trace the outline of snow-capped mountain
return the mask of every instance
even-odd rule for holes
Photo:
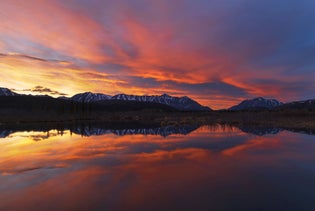
[[[210,108],[201,105],[195,101],[185,96],[186,97],[173,97],[169,95],[165,94],[164,94],[160,96],[152,95],[154,96],[148,96],[146,95],[142,96],[132,95],[120,94],[112,97],[112,99],[119,100],[135,101],[144,102],[150,102],[164,104],[170,106],[179,110],[187,111],[190,110],[210,110]]]
[[[19,95],[17,93],[13,92],[9,89],[8,88],[4,88],[0,87],[0,96],[14,96]]]
[[[231,110],[257,110],[266,109],[270,109],[283,105],[283,103],[278,101],[274,99],[267,99],[260,97],[249,100],[245,100],[243,101],[239,104],[228,109]]]
[[[77,94],[70,98],[73,100],[79,102],[94,102],[98,101],[107,100],[111,99],[111,96],[103,94],[97,93],[86,92],[84,93]]]
[[[209,108],[201,105],[195,101],[185,96],[186,97],[173,97],[166,94],[164,94],[160,96],[155,95],[151,96],[146,95],[142,96],[134,95],[119,94],[111,97],[111,96],[106,95],[102,94],[96,94],[88,92],[84,93],[83,93],[75,95],[71,98],[72,100],[80,102],[93,102],[105,100],[122,100],[127,101],[148,102],[157,103],[167,105],[179,110],[185,111],[210,110],[212,110]]]
[[[315,99],[308,99],[310,100],[301,101],[297,101],[286,103],[280,106],[279,109],[315,109]]]

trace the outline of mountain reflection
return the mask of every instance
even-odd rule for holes
[[[22,125],[0,126],[0,138],[5,138],[16,132],[23,132],[21,131],[32,132],[36,131],[39,132],[44,132],[44,134],[30,135],[34,141],[40,141],[48,138],[52,136],[62,136],[66,131],[70,131],[70,134],[75,134],[83,136],[97,136],[109,134],[113,134],[118,136],[131,135],[155,135],[165,137],[172,135],[187,135],[203,126],[197,125],[169,126],[161,127],[146,127],[123,125],[119,125],[111,126],[113,125],[92,124],[90,123],[86,124],[82,124],[66,125],[36,125]],[[215,124],[211,125],[206,125],[209,132],[214,132],[220,130],[226,131],[233,130],[234,127],[245,133],[261,136],[271,134],[275,135],[282,131],[287,130],[293,132],[314,135],[315,131],[311,129],[305,128],[283,128],[260,126],[246,125],[234,126],[222,124]],[[55,129],[58,132],[50,132]]]
[[[5,138],[11,134],[11,133],[15,132],[15,131],[3,129],[4,130],[0,130],[0,138]]]
[[[77,134],[81,134],[83,136],[88,136],[99,135],[110,134],[110,133],[121,136],[126,135],[159,135],[165,137],[169,136],[170,135],[177,134],[186,135],[194,131],[199,128],[199,126],[193,125],[187,125],[178,127],[173,126],[163,127],[153,128],[149,128],[121,129],[110,129],[100,128],[88,126],[78,127],[71,131]]]
[[[253,134],[256,135],[261,136],[269,134],[276,134],[284,130],[284,129],[272,127],[266,127],[244,126],[240,126],[239,129],[244,132],[247,133]]]
[[[315,159],[314,153],[315,147],[312,136],[286,132],[260,127],[236,127],[229,125],[186,126],[178,127],[174,126],[143,128],[134,125],[114,126],[95,124],[81,124],[79,125],[34,125],[26,127],[12,127],[2,128],[3,134],[10,136],[0,140],[0,210],[289,210],[288,206],[296,210],[314,210],[313,202],[315,169],[313,168]],[[296,209],[295,205],[304,206],[308,209]],[[262,136],[269,133],[279,133],[275,135]],[[248,134],[242,131],[256,133],[256,135]]]

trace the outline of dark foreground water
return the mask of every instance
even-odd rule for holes
[[[205,126],[199,128],[195,126],[142,129],[107,129],[88,126],[83,126],[62,131],[52,130],[44,132],[21,132],[10,130],[0,130],[0,210],[269,210],[315,210],[315,136],[301,133],[295,133],[273,128],[237,128],[224,126]]]

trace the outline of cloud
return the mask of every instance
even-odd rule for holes
[[[128,82],[120,85],[126,88],[131,87],[133,91],[137,87],[141,87],[142,91],[141,94],[151,95],[154,94],[159,95],[164,93],[168,93],[175,96],[188,96],[193,99],[198,100],[201,104],[209,105],[214,109],[221,108],[227,104],[237,104],[241,99],[253,97],[248,90],[226,83],[222,81],[216,81],[204,83],[188,83],[180,82],[169,80],[158,80],[154,78],[147,78],[132,76],[121,77],[122,81]]]
[[[240,97],[241,96],[247,96],[248,94],[246,90],[232,85],[221,81],[216,81],[204,83],[186,83],[169,80],[158,80],[154,78],[147,78],[131,76],[132,77],[126,77],[123,79],[129,82],[125,85],[133,84],[135,86],[140,86],[144,88],[153,88],[157,89],[159,88],[163,88],[190,94],[208,94],[209,96],[214,95],[220,95]]]
[[[38,84],[71,94],[83,91],[92,91],[113,94],[120,92],[139,94],[146,92],[155,93],[166,91],[170,93],[190,95],[212,107],[229,107],[239,100],[254,96],[269,96],[287,101],[298,98],[302,99],[312,97],[314,92],[315,76],[315,33],[313,25],[315,19],[314,4],[311,0],[291,1],[282,0],[276,1],[269,0],[262,2],[247,0],[217,0],[209,1],[199,0],[193,1],[185,0],[179,1],[110,0],[106,1],[96,0],[43,1],[31,0],[24,2],[13,0],[4,0],[0,2],[1,11],[0,33],[1,69],[0,76],[3,84],[8,84],[17,89],[30,87],[30,84]],[[143,84],[131,77],[142,78]],[[11,53],[20,55],[15,57],[7,56]],[[11,70],[17,72],[13,78]],[[56,14],[53,19],[50,14]],[[271,80],[278,81],[274,84]]]
[[[36,86],[29,91],[33,92],[37,92],[43,94],[48,94],[55,95],[66,96],[67,94],[56,91],[49,88],[47,88],[40,86]]]
[[[70,66],[70,62],[63,60],[47,59],[45,59],[24,54],[14,53],[4,54],[6,53],[0,53],[0,57],[4,58],[6,57],[11,58],[9,57],[13,58],[20,59],[18,58],[23,59],[32,60],[42,62],[47,62],[59,64],[64,64],[62,65],[69,64]]]
[[[315,92],[314,81],[313,83],[312,79],[301,81],[297,80],[288,81],[284,81],[276,79],[257,79],[250,82],[258,88],[262,94],[265,90],[272,89],[272,90],[271,94],[267,95],[264,96],[267,97],[279,96],[278,98],[285,101],[289,101],[287,99],[288,97],[291,101],[296,100],[300,100],[300,96],[302,95],[303,96],[307,99],[314,97],[313,93]],[[285,96],[281,96],[281,93],[286,93]]]
[[[85,91],[96,91],[100,88],[99,92],[105,92],[101,89],[111,89],[117,87],[120,82],[118,79],[111,79],[109,75],[86,67],[82,67],[68,62],[43,59],[34,59],[29,56],[6,55],[6,56],[0,56],[0,70],[1,85],[12,89],[21,90],[29,89],[36,84],[43,87],[49,87],[51,91],[55,91],[71,95]]]
[[[15,89],[11,89],[14,91],[21,92],[29,92],[39,94],[37,93],[42,94],[53,95],[53,96],[57,95],[58,96],[66,96],[69,94],[62,93],[55,90],[52,90],[52,89],[40,86],[35,86],[34,88],[28,89],[19,90]]]

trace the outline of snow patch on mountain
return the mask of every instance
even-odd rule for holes
[[[15,96],[20,95],[16,93],[11,91],[10,89],[6,88],[4,88],[0,87],[0,96]]]
[[[239,104],[228,109],[231,110],[255,110],[266,109],[270,109],[283,105],[283,103],[278,101],[274,99],[267,99],[260,97],[252,99],[248,100],[245,100],[243,101]]]
[[[87,92],[83,93],[77,94],[70,98],[72,99],[72,100],[80,102],[94,102],[98,101],[107,100],[111,99],[111,96],[102,94],[100,93],[96,93]]]

